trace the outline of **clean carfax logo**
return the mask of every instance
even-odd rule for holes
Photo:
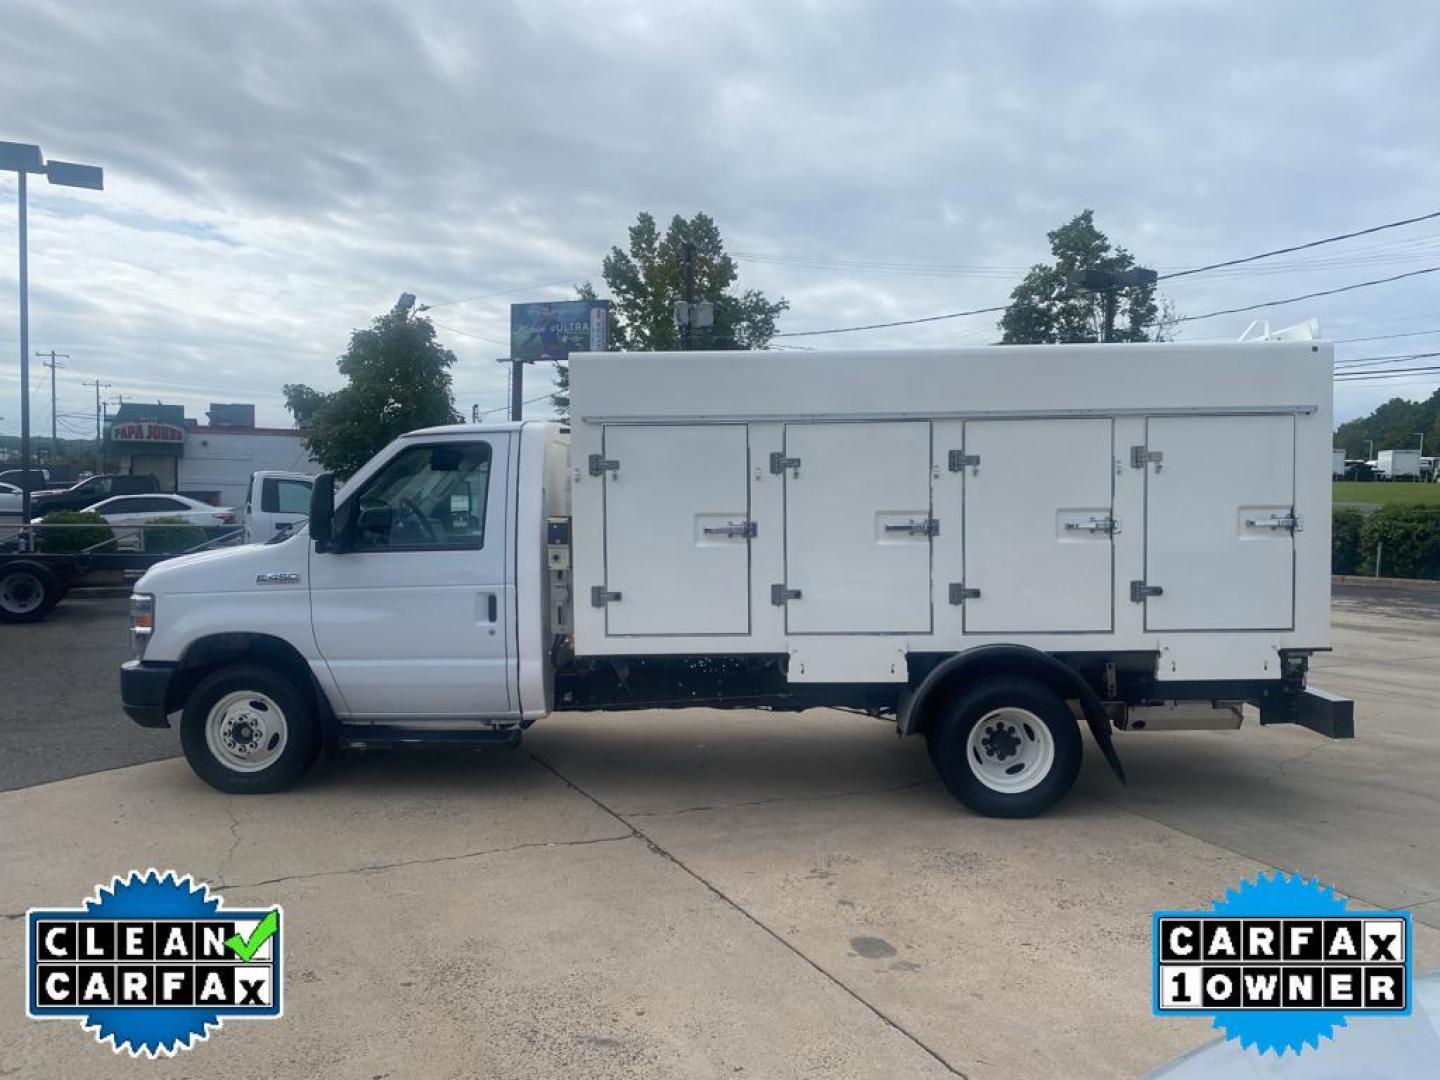
[[[1153,916],[1153,1007],[1157,1015],[1212,1015],[1214,1026],[1245,1047],[1282,1054],[1315,1046],[1345,1024],[1347,1014],[1408,1016],[1411,1010],[1410,916],[1407,912],[1354,910],[1328,886],[1278,872],[1243,881],[1207,911],[1158,911]]]
[[[256,910],[230,909],[203,884],[195,884],[190,877],[151,869],[101,887],[79,908],[30,909],[27,916],[27,1014],[33,1018],[76,1017],[101,1042],[134,1056],[169,1056],[204,1039],[228,1017],[275,1018],[282,1014],[282,913],[279,906]]]

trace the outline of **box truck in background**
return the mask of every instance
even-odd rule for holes
[[[149,570],[134,591],[136,657],[121,669],[122,702],[137,723],[160,726],[178,711],[185,754],[198,774],[222,791],[272,791],[296,780],[325,743],[369,747],[402,741],[509,745],[550,710],[723,707],[792,711],[827,706],[872,714],[926,739],[938,772],[956,798],[982,813],[1018,817],[1043,811],[1071,788],[1081,761],[1083,727],[1118,774],[1115,729],[1148,739],[1179,728],[1239,727],[1247,704],[1263,723],[1299,723],[1334,738],[1353,734],[1351,703],[1305,687],[1309,656],[1329,646],[1330,479],[1317,467],[1331,434],[1331,347],[1314,341],[1224,344],[1084,345],[868,352],[579,354],[571,358],[572,429],[549,423],[459,425],[412,432],[386,447],[342,486],[317,477],[308,524],[278,543],[173,560]]]
[[[1416,450],[1381,450],[1377,456],[1377,474],[1380,478],[1388,480],[1403,480],[1418,479],[1421,472],[1421,464],[1420,451]]]

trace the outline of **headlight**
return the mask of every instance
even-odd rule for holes
[[[131,598],[131,642],[135,659],[143,659],[145,648],[153,632],[154,624],[154,594],[134,593]]]

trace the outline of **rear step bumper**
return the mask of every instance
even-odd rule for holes
[[[1308,688],[1297,697],[1297,714],[1295,722],[1329,738],[1346,739],[1354,737],[1354,701],[1316,688]]]
[[[1348,739],[1354,737],[1354,701],[1325,691],[1311,687],[1297,693],[1282,693],[1261,697],[1260,722],[1265,725],[1291,723],[1300,725],[1332,739]]]

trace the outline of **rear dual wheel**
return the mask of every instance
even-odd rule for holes
[[[19,623],[39,621],[60,601],[65,591],[54,574],[45,566],[35,562],[18,561],[0,565],[0,622]]]
[[[1065,702],[1047,686],[1032,679],[1015,676],[1000,676],[983,680],[961,691],[926,732],[931,759],[949,792],[968,807],[987,816],[1016,818],[1035,816],[1047,810],[1068,792],[1077,777],[1082,755],[1082,743],[1077,724]]]

